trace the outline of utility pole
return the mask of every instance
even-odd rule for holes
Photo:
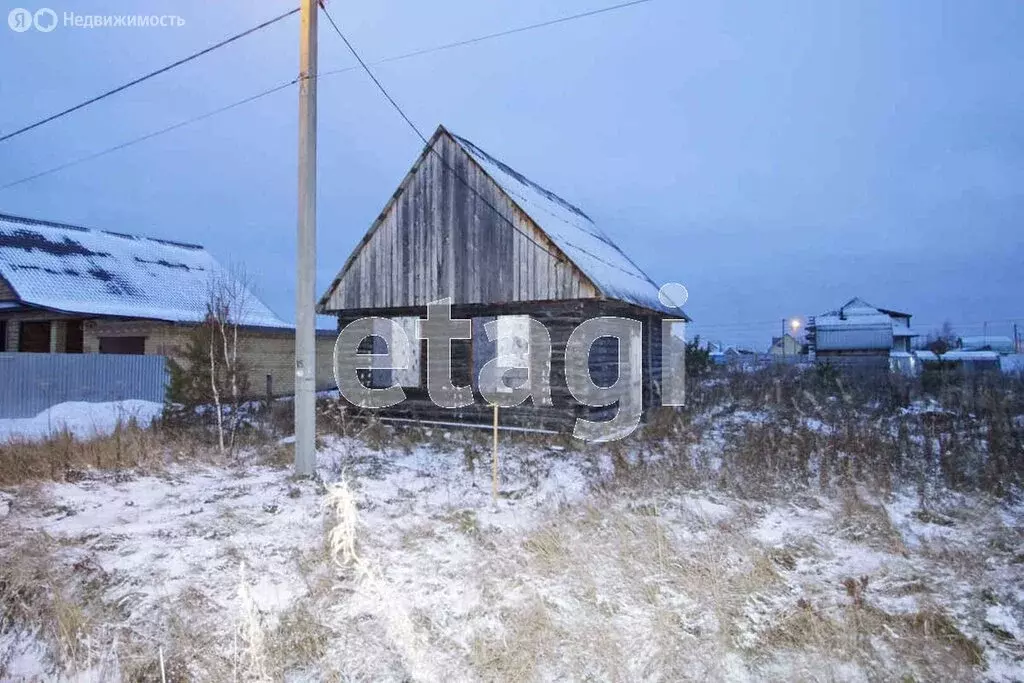
[[[300,23],[299,123],[298,158],[298,222],[296,308],[295,383],[295,475],[312,476],[315,470],[315,313],[316,227],[316,161],[317,106],[316,102],[318,0],[301,0]]]

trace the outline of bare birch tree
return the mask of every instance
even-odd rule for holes
[[[232,267],[229,273],[221,272],[212,277],[209,284],[205,325],[209,328],[208,343],[209,379],[217,425],[219,450],[223,453],[233,454],[240,417],[242,399],[246,391],[246,373],[239,351],[239,330],[249,313],[250,299],[247,277],[243,269]]]

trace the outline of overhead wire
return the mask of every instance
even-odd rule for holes
[[[169,64],[61,111],[43,118],[12,132],[0,136],[0,142],[6,141],[72,113],[148,80],[154,77],[167,72],[232,43],[242,38],[272,25],[298,12],[300,8],[295,8],[221,41]]]
[[[332,27],[364,71],[371,79],[381,93],[420,139],[428,150],[436,156],[447,171],[458,180],[478,199],[491,209],[496,216],[506,223],[516,232],[522,235],[534,245],[559,262],[565,262],[564,258],[552,252],[512,222],[507,216],[484,197],[464,178],[448,162],[441,153],[437,151],[426,137],[390,94],[341,30],[325,6],[321,8]],[[565,241],[569,245],[599,262],[633,277],[654,285],[649,279],[607,261],[578,245]]]
[[[208,118],[267,96],[285,89],[299,82],[297,78],[290,81],[268,89],[256,94],[202,114],[190,118],[88,155],[74,159],[59,165],[16,180],[0,186],[1,191],[106,155]]]
[[[416,50],[370,62],[370,66],[377,66],[450,49],[466,46],[497,38],[503,37],[597,15],[653,1],[654,0],[634,0],[536,23],[436,46]],[[359,67],[344,67],[322,73],[320,77],[357,70]]]
[[[295,84],[298,79],[293,79],[258,93],[119,144],[59,165],[12,181],[0,186],[0,191],[43,177],[162,135],[262,98]],[[418,50],[382,59],[371,64],[375,65],[396,61],[471,44],[586,17],[647,2],[653,0],[636,0],[563,17],[547,21]],[[172,64],[142,78],[126,84],[97,97],[0,138],[0,142],[32,129],[105,97],[125,89],[136,83],[174,68]],[[358,70],[359,66],[354,66],[320,73],[317,78]],[[262,24],[221,43],[230,42],[261,28]],[[219,43],[185,59],[190,60],[217,48]],[[297,9],[263,23],[268,25],[294,13]]]

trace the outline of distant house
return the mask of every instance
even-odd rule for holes
[[[373,371],[372,385],[400,385],[407,399],[385,412],[393,416],[411,415],[417,418],[487,422],[491,414],[479,391],[479,371],[496,353],[496,343],[486,338],[482,325],[492,320],[513,325],[528,315],[544,324],[551,337],[550,385],[553,407],[524,406],[502,411],[502,419],[533,425],[566,426],[578,414],[597,416],[616,409],[594,410],[579,404],[566,387],[565,346],[571,332],[583,321],[602,316],[616,316],[641,321],[640,350],[642,400],[645,409],[660,403],[662,319],[686,317],[678,309],[666,307],[659,298],[659,288],[582,210],[527,178],[467,140],[438,128],[319,302],[319,312],[337,316],[340,329],[359,316],[394,318],[416,340],[416,319],[425,317],[427,303],[450,298],[452,318],[472,319],[472,340],[453,340],[451,350],[455,386],[473,387],[475,403],[459,409],[437,408],[426,395],[424,343],[417,343],[405,371]],[[616,340],[606,337],[593,344],[587,365],[595,384],[606,387],[617,381],[619,370]]]
[[[200,245],[99,230],[67,224],[0,214],[0,352],[180,356],[191,330],[204,320],[212,282],[230,282],[231,275]],[[239,285],[240,321],[244,329],[239,348],[250,369],[250,390],[261,395],[269,384],[275,393],[289,393],[294,387],[294,327],[283,321],[250,292]],[[318,375],[323,378],[323,387],[332,384],[331,354],[332,333],[321,345]]]
[[[964,351],[993,351],[1003,355],[1015,353],[1014,340],[1008,336],[982,335],[984,336],[971,336],[961,337],[959,341],[959,348]]]
[[[864,369],[891,370],[906,373],[913,372],[913,356],[910,352],[910,339],[918,335],[910,326],[911,314],[873,306],[859,298],[853,298],[838,309],[808,319],[807,334],[809,352],[815,360]]]
[[[940,356],[931,351],[925,350],[914,351],[914,356],[924,369],[931,367],[937,367],[941,364],[947,367],[952,367],[966,373],[998,372],[1001,366],[999,353],[989,350],[957,350],[948,351]]]
[[[768,352],[771,356],[790,356],[794,357],[800,355],[802,349],[802,345],[795,337],[787,333],[780,337],[773,337],[771,345]]]

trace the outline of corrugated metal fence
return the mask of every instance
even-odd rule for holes
[[[33,417],[51,406],[68,401],[106,402],[130,399],[138,399],[157,402],[163,402],[168,378],[164,356],[92,354],[0,353],[0,418]]]

